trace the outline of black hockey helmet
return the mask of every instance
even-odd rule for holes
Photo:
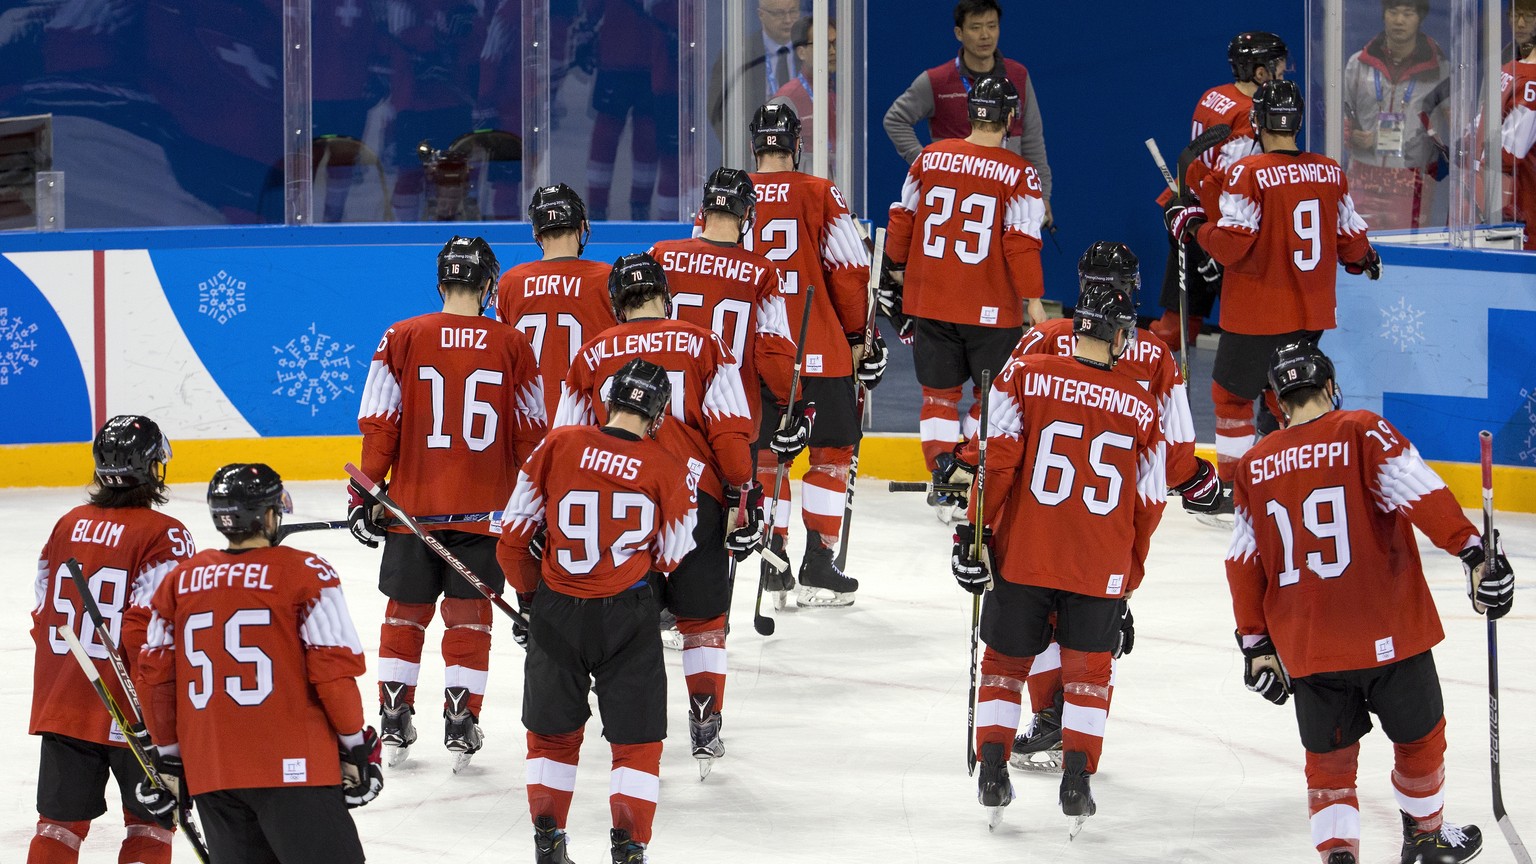
[[[801,137],[802,124],[792,106],[781,103],[768,103],[757,109],[749,125],[749,132],[752,137],[752,148],[754,155],[770,152],[782,152],[790,154],[798,168],[802,148]]]
[[[664,270],[658,262],[647,253],[635,253],[622,256],[615,261],[611,269],[608,284],[611,304],[617,321],[625,321],[625,310],[635,307],[656,296],[663,296],[666,300],[666,315],[671,318],[671,299]]]
[[[1260,86],[1254,94],[1251,112],[1251,123],[1256,132],[1262,131],[1290,135],[1298,134],[1302,124],[1305,105],[1300,85],[1296,81],[1270,81]]]
[[[108,420],[98,432],[93,441],[92,448],[96,479],[100,486],[108,488],[128,488],[146,484],[161,485],[164,481],[166,464],[171,457],[171,446],[158,425],[147,417],[136,415],[119,415]]]
[[[489,244],[481,237],[454,236],[440,251],[437,261],[438,283],[458,283],[482,290],[487,284],[494,287],[500,274],[499,263]]]
[[[1019,95],[1013,83],[1006,76],[988,76],[977,79],[970,89],[967,99],[968,120],[1001,123],[1006,122],[1010,113],[1017,117],[1020,105]]]
[[[1107,284],[1119,287],[1130,295],[1134,304],[1135,295],[1141,284],[1138,259],[1126,244],[1110,241],[1097,241],[1085,251],[1078,262],[1080,289],[1084,290],[1091,284]]]
[[[1113,349],[1116,333],[1124,331],[1127,338],[1120,352],[1135,338],[1137,321],[1135,301],[1131,292],[1113,282],[1101,281],[1083,283],[1073,317],[1073,331],[1076,336],[1094,338],[1109,344]]]
[[[1267,69],[1272,80],[1280,78],[1283,71],[1283,64],[1288,60],[1288,50],[1284,42],[1277,34],[1261,31],[1250,31],[1237,34],[1229,43],[1228,54],[1234,80],[1240,82],[1251,82],[1254,78],[1256,69],[1262,67]]]
[[[277,509],[280,514],[292,512],[292,502],[282,483],[280,476],[269,466],[259,463],[237,463],[224,466],[216,471],[208,486],[207,501],[216,529],[225,536],[243,536],[266,531],[264,517],[269,510]]]
[[[717,169],[709,176],[704,185],[701,211],[705,213],[715,211],[728,213],[740,219],[744,225],[751,222],[755,210],[756,198],[755,189],[748,173],[740,169],[722,167]]]
[[[653,435],[664,419],[671,400],[671,384],[665,368],[641,358],[635,358],[626,363],[611,379],[609,392],[606,400],[610,413],[616,408],[624,408],[646,417],[648,434]]]
[[[1299,389],[1309,387],[1325,389],[1327,382],[1334,380],[1335,372],[1332,362],[1312,340],[1302,340],[1280,346],[1273,352],[1268,373],[1269,385],[1278,397],[1283,397]]]
[[[534,191],[527,213],[536,240],[546,231],[562,229],[576,230],[580,233],[579,250],[584,248],[591,231],[584,202],[575,190],[562,182],[549,186],[539,187]]]

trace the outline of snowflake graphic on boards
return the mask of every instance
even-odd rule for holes
[[[1382,321],[1380,335],[1398,347],[1399,351],[1405,353],[1411,348],[1426,341],[1422,328],[1425,312],[1408,304],[1405,297],[1400,297],[1395,305],[1381,309]]]
[[[7,307],[0,307],[0,386],[8,385],[12,375],[18,376],[27,369],[36,367],[39,361],[33,354],[38,345],[33,337],[38,328],[36,323],[28,324],[19,317],[11,315]]]
[[[355,346],[343,343],[318,330],[313,322],[307,330],[280,346],[272,346],[279,360],[276,375],[278,385],[272,393],[291,399],[295,404],[310,407],[311,416],[318,415],[320,408],[346,393],[356,394],[351,381],[353,364],[350,355]]]
[[[215,276],[198,283],[199,299],[198,313],[207,315],[222,325],[246,310],[246,282],[233,277],[221,269]]]
[[[1536,464],[1536,392],[1523,387],[1520,391],[1520,396],[1525,400],[1523,407],[1526,414],[1526,421],[1527,427],[1524,442],[1524,447],[1518,455],[1521,462],[1529,464]]]

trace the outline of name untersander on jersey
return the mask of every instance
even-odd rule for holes
[[[924,152],[921,157],[923,171],[942,171],[964,174],[999,181],[1009,187],[1016,186],[1023,170],[998,160],[967,154],[939,151],[937,152]]]
[[[1293,446],[1251,461],[1249,467],[1251,483],[1256,484],[1298,470],[1317,468],[1347,467],[1350,463],[1350,444],[1346,441],[1330,441]]]
[[[1147,429],[1156,421],[1153,409],[1144,396],[1126,392],[1116,388],[1074,378],[1066,378],[1047,373],[1027,372],[1019,384],[1020,395],[1025,399],[1041,397],[1072,404],[1076,404],[1132,418],[1140,428]]]
[[[758,284],[766,273],[766,269],[749,261],[722,255],[706,254],[683,251],[663,251],[659,262],[669,275],[686,274],[724,279],[749,284]]]
[[[1254,177],[1261,190],[1281,185],[1305,183],[1318,183],[1336,185],[1342,184],[1343,169],[1336,163],[1299,162],[1268,165],[1254,169]]]
[[[583,354],[583,359],[593,371],[606,359],[666,352],[680,352],[692,357],[700,357],[704,349],[706,336],[698,333],[676,330],[662,330],[654,332],[632,333],[601,340],[587,349]]]

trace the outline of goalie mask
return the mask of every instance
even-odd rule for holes
[[[658,365],[637,357],[625,364],[611,380],[606,401],[610,414],[618,407],[640,414],[647,420],[647,434],[653,437],[665,418],[671,399],[671,383],[665,369]]]
[[[237,464],[220,467],[210,482],[207,493],[207,501],[216,529],[226,536],[241,537],[254,533],[262,534],[276,546],[282,514],[292,513],[292,503],[277,472],[262,463]],[[269,532],[264,516],[271,510],[278,511],[277,525]]]
[[[672,305],[664,270],[658,262],[646,253],[637,253],[622,256],[615,261],[609,275],[609,289],[611,305],[616,318],[621,323],[627,321],[625,311],[634,308],[657,296],[665,298],[665,317],[672,318]]]

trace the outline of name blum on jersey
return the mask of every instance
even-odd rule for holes
[[[1333,441],[1289,447],[1250,462],[1250,478],[1254,485],[1297,470],[1320,468],[1346,467],[1351,463],[1350,442]]]
[[[125,528],[122,524],[106,521],[99,521],[88,519],[81,519],[76,522],[71,532],[71,542],[78,543],[89,543],[111,547],[116,547],[122,538]]]
[[[641,460],[595,447],[589,446],[584,448],[579,465],[580,469],[603,473],[626,480],[633,480],[637,478]]]
[[[709,335],[677,330],[663,330],[654,332],[632,333],[601,340],[590,347],[581,355],[589,370],[596,370],[604,360],[629,356],[668,352],[680,352],[692,357],[700,357],[703,351],[706,339]]]
[[[545,274],[524,278],[522,297],[557,296],[580,297],[582,282],[580,277],[555,274]]]
[[[1019,386],[1021,396],[1025,398],[1040,397],[1102,410],[1134,419],[1140,428],[1149,429],[1155,421],[1155,413],[1145,397],[1100,384],[1073,378],[1064,378],[1050,373],[1026,372]]]
[[[921,157],[923,171],[942,171],[965,174],[1001,182],[1010,188],[1016,186],[1022,172],[1020,167],[1008,165],[998,160],[967,154],[940,151],[923,153]]]
[[[683,251],[668,251],[661,253],[659,264],[670,274],[689,274],[730,280],[753,285],[760,282],[767,271],[762,267],[749,261],[720,255],[698,253]]]

